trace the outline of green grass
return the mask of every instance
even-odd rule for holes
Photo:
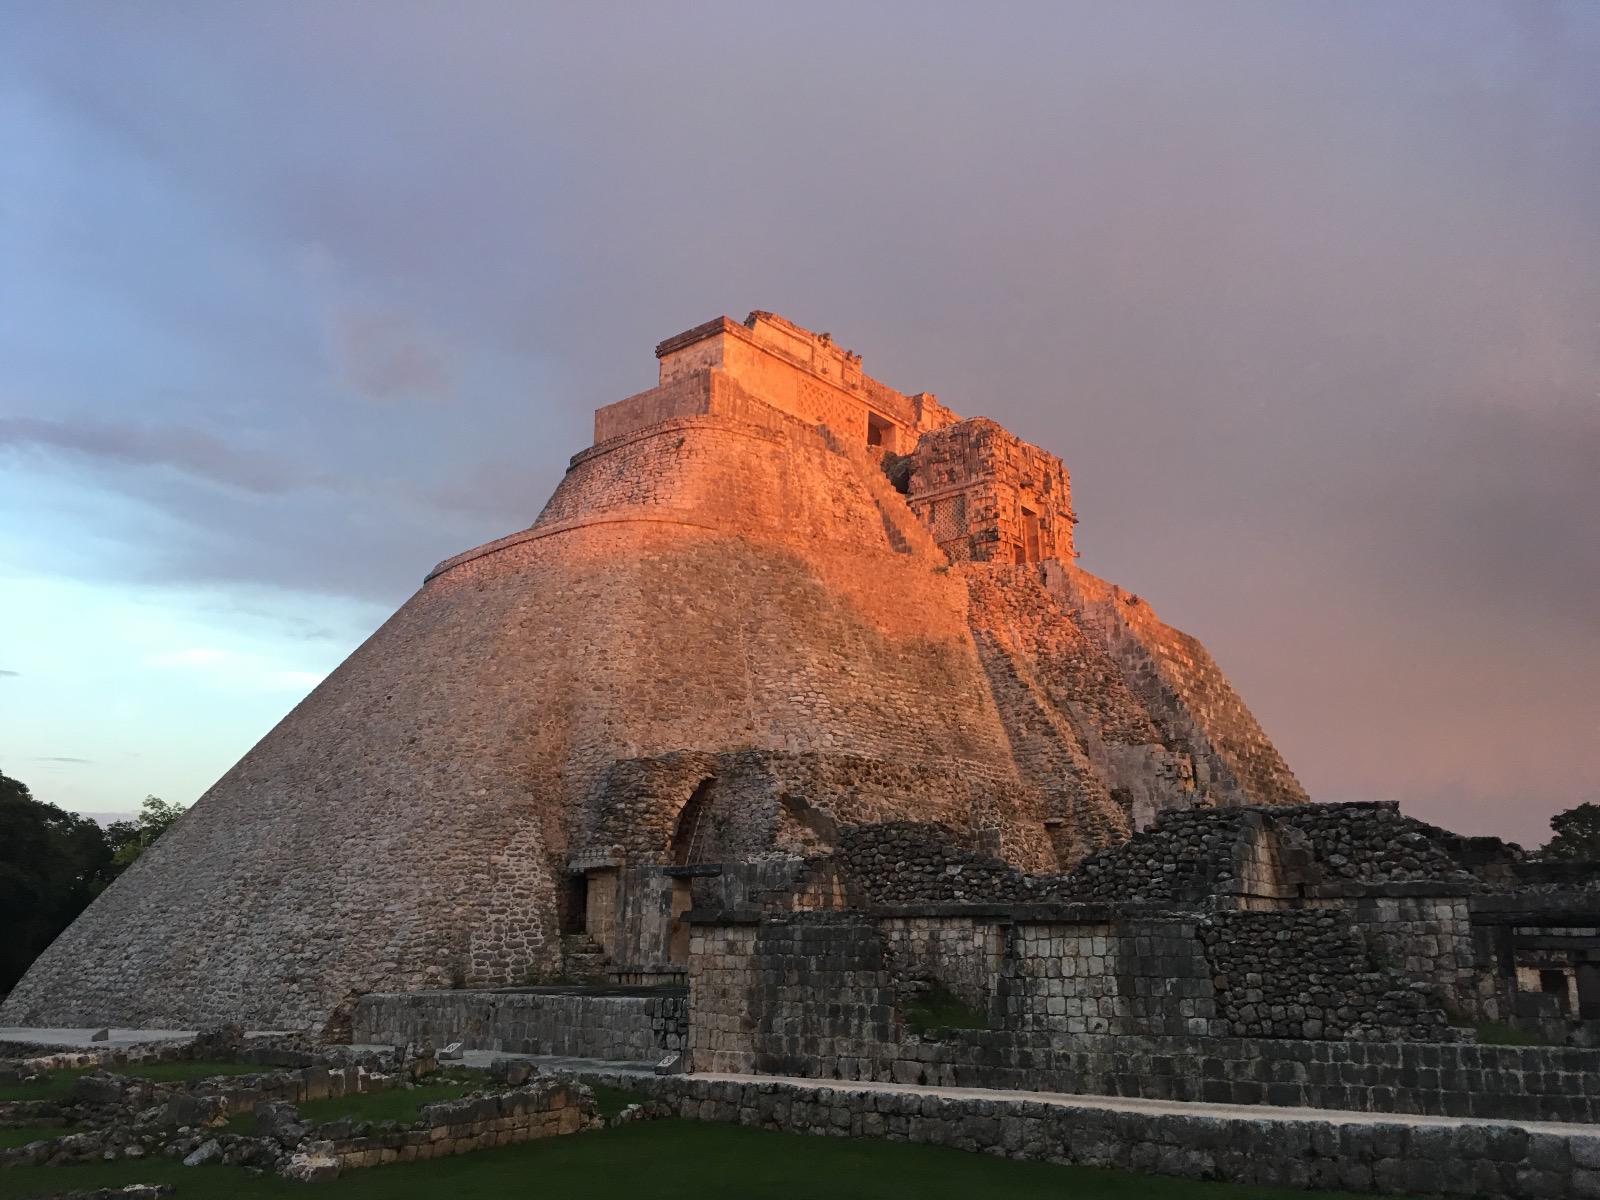
[[[205,1078],[218,1075],[258,1074],[272,1069],[253,1064],[197,1061],[174,1061],[114,1065],[106,1068],[114,1074],[137,1077],[158,1082],[171,1082]],[[0,1101],[48,1099],[61,1100],[70,1097],[74,1081],[98,1068],[74,1068],[50,1073],[48,1079],[41,1083],[24,1083],[0,1087]]]
[[[109,1067],[110,1073],[146,1079],[156,1082],[173,1082],[200,1079],[221,1075],[244,1075],[265,1073],[277,1069],[257,1064],[226,1062],[186,1061],[173,1061],[138,1064],[123,1064]]]
[[[650,1097],[644,1093],[626,1088],[601,1085],[593,1085],[592,1089],[600,1115],[608,1119],[616,1115],[629,1105],[646,1103]]]
[[[986,1014],[970,1005],[941,985],[936,984],[917,998],[905,1003],[902,1010],[907,1027],[914,1033],[925,1035],[937,1029],[976,1029],[987,1028],[989,1023]]]
[[[484,1089],[484,1080],[446,1079],[410,1089],[400,1088],[355,1094],[306,1102],[298,1106],[302,1118],[313,1125],[346,1118],[366,1122],[396,1121],[411,1122],[418,1119],[420,1105],[458,1098],[473,1090]],[[230,1133],[253,1134],[256,1128],[254,1112],[233,1116],[224,1128]]]
[[[1530,1031],[1507,1024],[1496,1022],[1483,1022],[1472,1025],[1479,1044],[1497,1046],[1527,1046],[1543,1044],[1545,1039]]]
[[[0,1085],[0,1102],[30,1100],[64,1100],[70,1095],[73,1082],[80,1076],[88,1072],[83,1069],[53,1072],[44,1082]]]
[[[77,1127],[21,1127],[19,1128],[0,1128],[0,1149],[10,1149],[26,1145],[36,1141],[52,1139],[83,1131]]]
[[[795,1200],[818,1196],[834,1200],[968,1200],[999,1195],[1011,1200],[1310,1200],[1316,1195],[1332,1200],[1336,1194],[1233,1186],[1026,1162],[903,1143],[787,1135],[731,1125],[668,1120],[629,1124],[610,1131],[557,1138],[437,1160],[353,1171],[315,1188],[223,1167],[185,1168],[168,1160],[0,1171],[0,1198],[35,1196],[55,1191],[146,1182],[175,1182],[182,1200],[292,1196],[320,1200],[395,1200],[447,1196],[452,1200],[494,1200],[572,1195],[597,1200]]]

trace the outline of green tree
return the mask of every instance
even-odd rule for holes
[[[186,810],[184,806],[167,802],[153,795],[147,795],[136,818],[130,821],[118,821],[107,824],[105,834],[110,850],[115,874],[129,866],[173,824]]]
[[[1600,804],[1586,802],[1552,816],[1550,823],[1554,836],[1543,848],[1543,854],[1547,857],[1560,859],[1600,861]]]
[[[0,931],[0,993],[10,989],[36,956],[82,911],[108,878],[112,866],[110,847],[97,823],[35,799],[26,785],[0,773]]]

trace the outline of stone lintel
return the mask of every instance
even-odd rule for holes
[[[705,863],[686,865],[672,865],[661,868],[662,874],[670,878],[687,878],[719,876],[723,874],[723,864],[717,863]]]
[[[758,925],[773,915],[754,909],[690,909],[683,913],[681,919],[692,925]]]

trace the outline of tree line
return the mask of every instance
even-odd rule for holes
[[[181,815],[185,807],[147,795],[136,818],[104,825],[34,798],[27,785],[0,772],[0,931],[0,996],[10,989],[40,952],[98,895]]]

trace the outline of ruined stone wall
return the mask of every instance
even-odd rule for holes
[[[1039,916],[1005,929],[995,917],[957,912],[806,915],[694,928],[690,948],[691,1050],[698,1070],[749,1070],[810,1075],[850,1060],[851,1079],[903,1058],[901,1046],[914,1039],[905,1026],[907,1007],[930,984],[960,996],[996,1028],[1070,1036],[1093,1034],[1219,1034],[1226,1028],[1216,1021],[1210,972],[1193,919],[1121,918],[1101,913],[1072,918]]]
[[[1203,1037],[1219,1033],[1211,975],[1192,919],[1180,918],[1124,918],[1097,922],[1041,921],[1017,926],[1003,972],[1004,1028],[1068,1034],[1186,1034]]]
[[[1217,998],[1202,945],[1205,921],[1256,922],[1264,915],[1243,913],[1165,920],[1155,917],[1065,921],[1018,917],[997,964],[995,917],[921,916],[798,918],[777,922],[696,925],[690,967],[690,1053],[693,1070],[787,1074],[813,1078],[1111,1095],[1158,1099],[1600,1123],[1600,1051],[1551,1046],[1501,1047],[1391,1036],[1379,1039],[1230,1036],[1228,1017],[1206,1015],[1212,1004],[1228,1005],[1232,984]],[[909,981],[932,975],[990,1017],[990,1028],[908,1033],[901,1012]]]
[[[1036,868],[1048,868],[1053,860],[1041,821],[1045,813],[1041,798],[999,771],[897,762],[845,753],[794,753],[772,750],[739,750],[715,754],[679,751],[658,757],[620,760],[611,766],[589,802],[596,824],[582,839],[596,850],[619,850],[630,863],[669,863],[678,850],[686,863],[727,863],[774,854],[802,856],[832,849],[841,826],[911,818],[939,822],[969,839],[982,829],[995,832],[1006,858]],[[699,809],[691,816],[685,812],[685,801],[697,794]]]
[[[1600,1189],[1600,1138],[1587,1131],[1535,1129],[1499,1124],[1343,1120],[1261,1110],[1228,1114],[1130,1111],[1128,1106],[1031,1096],[1008,1097],[943,1095],[826,1080],[814,1082],[673,1077],[645,1081],[640,1087],[669,1103],[680,1118],[731,1122],[788,1133],[902,1140],[1015,1158],[1263,1187],[1280,1196],[1305,1188],[1395,1194],[1445,1194],[1503,1200],[1590,1196]],[[1276,1068],[1298,1064],[1257,1059]],[[1294,1084],[1251,1085],[1297,1089]]]
[[[880,908],[924,904],[983,903],[1023,903],[1056,898],[1052,877],[1027,875],[992,852],[975,848],[971,836],[965,837],[947,825],[926,822],[890,821],[840,828],[831,866],[838,872],[855,906]]]
[[[1305,836],[1316,859],[1320,882],[1358,881],[1363,883],[1423,880],[1467,882],[1475,876],[1464,856],[1470,841],[1402,814],[1396,801],[1331,805],[1304,805],[1282,813],[1279,818]]]
[[[467,1049],[636,1062],[655,1061],[665,1053],[684,1049],[687,1031],[687,998],[680,989],[660,988],[649,994],[564,993],[551,990],[531,992],[432,991],[362,996],[354,1010],[352,1043],[402,1045],[426,1041],[438,1048],[457,1041]]]
[[[1462,1019],[1482,1017],[1493,1020],[1498,1013],[1486,1010],[1486,1001],[1497,995],[1494,956],[1480,953],[1475,946],[1468,897],[1459,891],[1428,894],[1407,886],[1385,887],[1380,885],[1339,901],[1339,912],[1358,927],[1373,961],[1415,981],[1428,983]]]
[[[437,1158],[579,1132],[592,1120],[596,1110],[592,1096],[587,1089],[564,1080],[539,1080],[502,1094],[423,1105],[419,1120],[407,1124],[383,1123],[363,1133],[319,1139],[299,1155],[306,1165],[318,1171],[312,1178],[327,1179],[335,1172]],[[319,1133],[333,1127],[324,1125],[315,1132]]]
[[[1171,811],[1123,845],[1102,851],[1084,860],[1061,885],[1063,891],[1079,898],[1209,906],[1228,903],[1244,889],[1246,866],[1254,861],[1256,840],[1264,822],[1260,814],[1242,808]]]
[[[1217,913],[1206,918],[1199,931],[1210,963],[1218,1013],[1235,1036],[1432,1041],[1459,1040],[1439,1005],[1435,989],[1401,971],[1374,962],[1359,929],[1340,910],[1304,909],[1287,911]]]
[[[884,953],[894,1002],[901,1005],[934,985],[954,995],[976,1011],[997,1016],[1005,1002],[1001,989],[1007,950],[1007,932],[989,917],[952,915],[938,919],[911,917],[879,918],[878,925],[884,940]]]

